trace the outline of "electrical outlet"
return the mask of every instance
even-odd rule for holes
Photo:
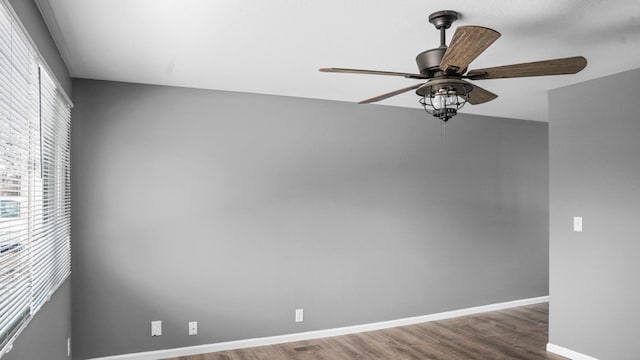
[[[162,334],[162,323],[159,319],[158,321],[152,321],[151,324],[151,336],[161,336]]]
[[[197,335],[198,331],[198,326],[197,321],[192,321],[188,323],[188,332],[189,336]]]
[[[302,309],[296,309],[295,312],[295,322],[303,322],[304,314],[304,310]]]
[[[583,218],[581,217],[574,217],[573,220],[573,228],[574,232],[582,232],[583,230]]]

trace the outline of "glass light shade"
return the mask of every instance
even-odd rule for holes
[[[462,86],[448,86],[446,85],[439,88],[431,88],[431,91],[425,92],[420,101],[426,111],[429,113],[445,122],[457,114],[457,110],[461,108],[466,104],[468,97],[468,93],[466,88]]]

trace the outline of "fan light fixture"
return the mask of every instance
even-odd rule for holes
[[[468,94],[465,92],[461,94],[451,87],[442,87],[434,92],[425,95],[419,99],[419,102],[423,107],[426,112],[440,119],[441,121],[446,122],[451,118],[456,115],[458,110],[462,108],[467,102],[468,98]]]
[[[445,123],[458,113],[456,112],[463,107],[467,102],[470,94],[473,88],[469,83],[453,78],[442,78],[433,80],[423,85],[415,91],[420,96],[419,101],[426,112],[436,117]]]
[[[572,74],[579,72],[586,67],[587,61],[584,57],[578,56],[485,68],[468,71],[468,65],[501,36],[499,32],[486,27],[474,25],[461,26],[457,28],[449,44],[446,44],[446,30],[461,16],[457,11],[443,10],[429,14],[429,21],[440,33],[440,46],[419,53],[415,59],[419,72],[413,73],[345,68],[320,68],[322,72],[344,73],[395,76],[418,80],[422,82],[363,100],[359,104],[374,103],[410,91],[415,90],[425,111],[442,121],[443,127],[467,102],[474,106],[497,99],[497,95],[475,84],[476,81],[493,79]]]

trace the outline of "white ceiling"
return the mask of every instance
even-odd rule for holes
[[[547,120],[547,90],[640,67],[640,0],[547,0],[525,1],[503,0],[451,0],[447,2],[407,0],[115,0],[38,0],[40,7],[73,77],[292,96],[354,102],[416,83],[416,80],[394,77],[323,73],[318,72],[319,67],[341,67],[408,72],[418,72],[414,58],[419,52],[439,46],[439,33],[427,20],[430,13],[440,10],[456,10],[463,16],[453,26],[477,24],[500,31],[502,36],[470,65],[469,69],[581,55],[588,59],[588,67],[579,74],[532,78],[486,80],[478,85],[499,95],[498,99],[482,105],[468,105],[460,112],[543,121]],[[378,104],[419,108],[416,94],[409,92]],[[608,88],[605,96],[616,96]],[[448,31],[447,43],[454,33]]]

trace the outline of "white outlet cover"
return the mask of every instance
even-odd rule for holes
[[[295,322],[303,322],[304,318],[304,310],[302,309],[296,309],[295,312]]]
[[[197,335],[198,331],[198,328],[197,321],[193,321],[188,323],[188,332],[189,336]]]
[[[162,334],[162,325],[161,321],[152,321],[151,324],[151,336],[161,336]]]
[[[574,217],[573,220],[573,228],[574,232],[582,232],[583,230],[583,218],[581,217]]]

